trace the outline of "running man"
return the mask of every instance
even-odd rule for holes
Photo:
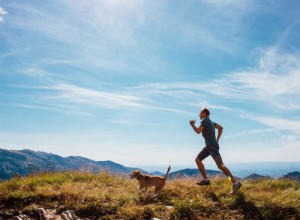
[[[200,113],[199,116],[201,120],[199,128],[195,126],[195,120],[191,120],[189,123],[197,134],[201,133],[205,140],[205,146],[198,155],[195,160],[199,170],[203,177],[201,181],[196,184],[199,185],[210,185],[210,181],[208,179],[204,165],[202,161],[210,155],[214,160],[220,170],[231,180],[232,184],[232,189],[230,193],[233,194],[237,193],[240,188],[241,188],[242,184],[236,180],[229,170],[224,164],[221,156],[219,152],[219,140],[222,134],[223,130],[222,126],[210,120],[209,116],[211,112],[207,108],[203,108]],[[216,139],[215,133],[215,129],[219,130]]]

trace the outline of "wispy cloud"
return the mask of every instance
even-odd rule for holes
[[[24,108],[34,110],[39,110],[50,111],[59,113],[63,112],[66,114],[72,115],[76,115],[84,118],[87,117],[95,117],[95,115],[90,113],[86,111],[82,111],[75,109],[70,106],[66,105],[62,105],[64,104],[58,106],[50,105],[49,103],[35,102],[28,104],[28,101],[22,101],[26,103],[3,104],[0,105],[5,106],[7,106],[20,108]]]
[[[191,113],[180,109],[168,107],[161,102],[157,102],[151,97],[147,101],[147,98],[136,93],[131,90],[131,93],[119,91],[120,92],[108,92],[85,88],[69,84],[58,84],[60,85],[45,87],[30,87],[33,88],[47,90],[51,90],[57,93],[55,94],[45,96],[45,99],[50,100],[62,101],[64,103],[70,103],[82,105],[87,104],[98,107],[103,108],[111,109],[134,110],[140,109],[145,110],[153,110],[170,112],[182,114],[189,114]]]
[[[0,6],[0,23],[4,21],[4,15],[8,14],[8,13],[5,9]]]
[[[33,77],[44,77],[50,75],[50,73],[42,69],[37,66],[31,66],[29,67],[20,69],[15,72],[20,73],[26,76]]]
[[[279,126],[284,126],[282,119],[278,118],[263,117],[269,113],[261,111],[262,117],[256,118],[251,116],[247,109],[243,109],[243,107],[233,107],[229,102],[242,103],[249,103],[258,104],[269,109],[283,110],[295,112],[300,109],[300,65],[298,64],[299,58],[296,54],[282,54],[272,48],[263,52],[255,67],[245,71],[235,72],[231,72],[218,79],[196,82],[148,83],[143,83],[139,85],[128,87],[122,86],[114,90],[97,87],[93,88],[75,84],[67,81],[65,83],[59,82],[50,73],[41,71],[38,67],[31,67],[24,71],[24,74],[29,77],[49,77],[47,86],[18,86],[24,89],[42,90],[34,98],[39,101],[33,104],[30,99],[28,104],[23,103],[23,107],[32,107],[37,108],[40,103],[42,108],[61,106],[61,110],[69,114],[74,110],[74,114],[93,115],[90,108],[95,107],[99,109],[114,109],[118,111],[137,111],[141,112],[146,110],[166,112],[170,112],[183,115],[193,115],[187,110],[189,106],[206,106],[215,109],[231,111],[240,116],[249,120],[256,121],[273,129],[285,130]],[[72,105],[73,109],[65,109],[67,105]],[[287,127],[286,130],[294,130],[294,127]],[[290,125],[295,124],[291,121]]]
[[[299,64],[300,58],[296,53],[296,55],[281,53],[272,49],[270,49],[264,53],[259,62],[259,67],[249,71],[232,73],[227,75],[228,76],[219,82],[220,87],[223,87],[223,92],[229,97],[237,99],[243,99],[247,100],[258,101],[280,109],[298,110],[300,107],[300,66]],[[226,92],[227,88],[234,88],[230,93]]]
[[[300,120],[298,119],[294,119],[288,118],[290,119],[285,118],[281,118],[269,116],[262,116],[252,115],[248,114],[246,117],[253,120],[266,125],[270,127],[275,130],[280,131],[290,131],[292,135],[293,134],[297,134],[300,138]]]
[[[264,134],[268,133],[273,132],[273,133],[279,130],[280,129],[274,128],[269,128],[265,129],[258,129],[248,130],[232,134],[228,134],[223,138],[227,139],[231,139],[231,138],[235,139],[239,137],[243,137],[251,135]]]
[[[188,94],[209,94],[217,97],[235,100],[238,101],[249,101],[262,103],[267,106],[274,107],[281,109],[297,110],[300,109],[300,58],[299,56],[290,54],[283,54],[271,49],[264,52],[260,59],[257,67],[246,71],[228,73],[221,78],[209,81],[202,82],[162,83],[143,85],[141,86],[157,93],[167,95],[173,96],[177,93]]]
[[[108,92],[102,92],[89,89],[81,88],[76,86],[66,85],[61,85],[57,88],[62,92],[62,97],[66,97],[76,101],[82,101],[87,100],[87,102],[95,103],[95,101],[100,103],[104,106],[109,108],[115,106],[113,107],[130,106],[134,106],[136,107],[141,106],[141,101],[138,97],[131,95],[123,94],[119,94]]]
[[[27,87],[29,88],[43,90],[54,91],[54,93],[46,95],[44,98],[48,99],[50,102],[51,100],[58,101],[63,101],[64,103],[83,104],[87,104],[104,107],[105,108],[112,109],[119,108],[127,106],[136,107],[143,107],[142,100],[138,97],[128,94],[108,92],[100,91],[88,88],[80,87],[75,85],[67,84],[59,84],[54,86],[32,87]]]

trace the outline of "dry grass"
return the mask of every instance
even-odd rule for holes
[[[81,172],[66,172],[62,173],[47,173],[12,179],[0,183],[0,210],[10,211],[14,210],[31,211],[41,207],[55,209],[59,212],[69,209],[75,210],[76,214],[81,217],[88,217],[94,219],[150,219],[154,217],[162,219],[300,219],[300,185],[297,181],[283,180],[244,181],[241,191],[235,196],[229,195],[231,184],[224,178],[218,177],[211,179],[211,185],[202,187],[195,185],[196,180],[187,178],[168,181],[166,186],[158,197],[152,198],[138,192],[138,185],[137,181],[124,176],[112,175],[107,172],[96,174]]]

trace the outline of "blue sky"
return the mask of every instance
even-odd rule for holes
[[[194,166],[194,159],[204,145],[203,136],[195,134],[188,123],[189,119],[196,119],[199,125],[198,111],[205,106],[211,110],[211,119],[225,127],[220,143],[222,155],[225,163],[273,161],[299,161],[300,149],[300,6],[299,0],[283,1],[210,0],[187,1],[95,0],[83,1],[71,0],[31,1],[1,0],[0,8],[0,147],[7,149],[30,149],[49,152],[64,156],[78,155],[97,160],[110,160],[129,166],[143,165],[148,166]],[[206,163],[213,163],[210,158]]]

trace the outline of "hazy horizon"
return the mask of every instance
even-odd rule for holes
[[[70,1],[66,0],[26,1],[13,0],[0,2],[0,146],[9,149],[29,149],[57,154],[62,156],[77,155],[99,161],[109,159],[128,166],[140,165],[166,166],[173,163],[175,167],[194,164],[195,158],[204,145],[203,137],[194,133],[188,121],[196,118],[196,126],[200,123],[198,115],[201,108],[205,106],[211,110],[211,119],[225,127],[220,142],[220,151],[225,163],[289,161],[299,161],[300,149],[300,17],[299,13],[300,1],[288,1],[204,0],[179,2],[134,0],[130,1],[112,0]],[[209,159],[205,163],[209,164],[213,161]]]
[[[234,175],[239,176],[237,177],[243,178],[251,174],[255,173],[260,175],[264,175],[276,178],[280,177],[283,175],[293,171],[300,171],[300,161],[283,161],[279,162],[273,161],[275,162],[250,162],[230,163],[226,163],[226,166],[231,169]],[[179,170],[188,169],[198,169],[195,163],[193,164],[180,164],[172,163],[164,165],[138,164],[135,165],[123,164],[117,161],[113,161],[108,158],[102,161],[111,161],[127,167],[137,168],[142,169],[148,172],[156,172],[156,171],[164,173],[167,169],[170,164],[171,166],[171,173]],[[205,163],[206,169],[215,170],[219,170],[213,160],[209,159]],[[62,157],[76,156],[83,157],[80,155],[70,155]],[[53,154],[52,152],[48,152],[38,151],[45,153]],[[20,149],[23,150],[33,150],[31,149]],[[0,149],[9,150],[9,149],[0,148]],[[61,154],[57,156],[62,156]],[[91,159],[90,157],[86,159]]]

